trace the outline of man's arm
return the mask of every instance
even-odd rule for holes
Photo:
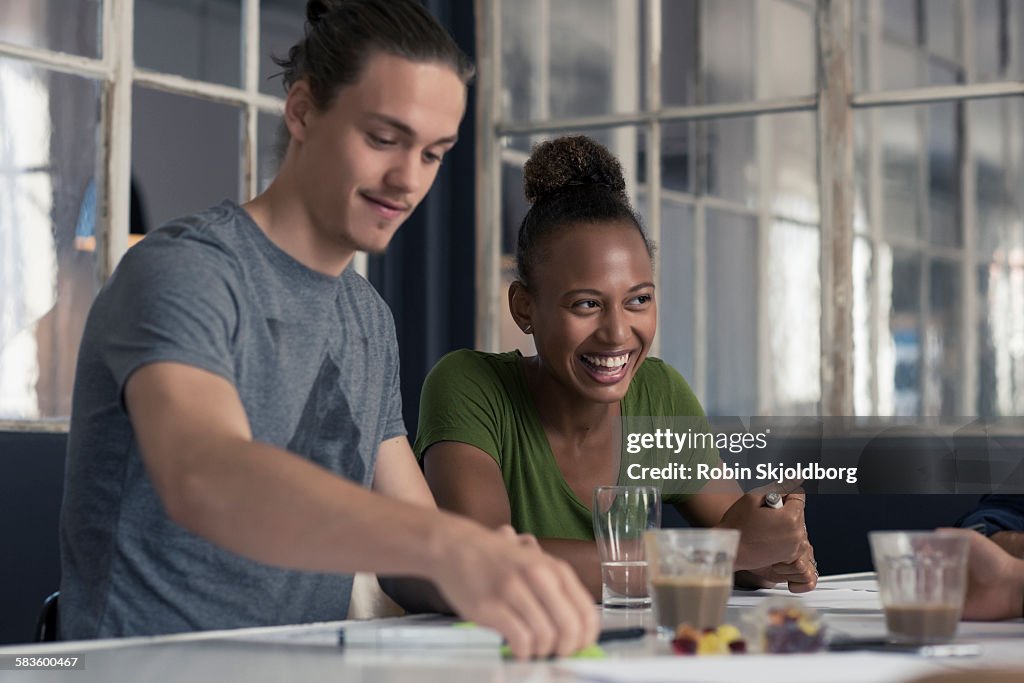
[[[992,541],[1002,548],[1008,553],[1017,559],[1024,558],[1024,532],[1018,531],[997,531],[990,537]]]
[[[1024,560],[1014,558],[988,538],[972,530],[949,528],[943,528],[938,531],[963,536],[969,540],[967,586],[962,616],[963,620],[983,620],[988,621],[1024,617]]]
[[[498,465],[487,453],[472,445],[454,441],[443,441],[431,445],[424,454],[424,468],[427,482],[441,508],[469,517],[490,528],[497,528],[511,523],[510,503]],[[569,563],[594,600],[600,600],[602,593],[600,566],[596,545],[593,541],[562,539],[538,538],[538,542],[545,551]]]
[[[194,367],[173,363],[152,363],[132,373],[125,387],[125,401],[147,471],[170,518],[187,529],[228,550],[263,563],[303,570],[350,573],[360,571],[406,575],[434,581],[445,598],[462,616],[503,632],[517,656],[567,654],[595,640],[598,622],[586,594],[567,565],[456,516],[371,492],[283,449],[254,441],[238,392],[225,378]]]
[[[373,490],[385,496],[435,511],[437,507],[405,436],[385,440],[379,448],[373,482]],[[408,612],[449,612],[450,608],[432,583],[426,580],[410,577],[378,575],[377,579],[382,590],[393,600]]]

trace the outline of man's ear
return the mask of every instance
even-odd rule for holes
[[[533,334],[532,319],[532,297],[524,283],[519,280],[515,280],[510,285],[508,293],[509,310],[517,326],[526,334]]]
[[[294,82],[288,93],[285,104],[284,113],[284,120],[292,139],[301,142],[306,141],[307,129],[311,115],[316,112],[316,106],[311,89],[305,79]]]

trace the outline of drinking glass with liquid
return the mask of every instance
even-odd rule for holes
[[[646,553],[643,538],[646,530],[660,528],[661,502],[658,490],[650,486],[602,486],[595,488],[592,507],[593,525],[602,570],[602,603],[605,608],[646,608],[652,605],[648,586]]]
[[[648,569],[656,621],[660,634],[673,634],[679,625],[688,624],[698,629],[715,628],[724,623],[728,600],[732,590],[734,566],[740,535],[737,529],[703,529],[689,528],[652,531],[646,535]]]
[[[890,639],[897,642],[922,644],[946,643],[954,638],[960,618],[966,587],[968,540],[959,536],[934,532],[889,531],[869,533],[873,560],[877,573],[881,600],[885,614]]]

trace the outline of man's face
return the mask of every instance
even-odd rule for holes
[[[300,192],[316,233],[314,240],[330,249],[330,244],[345,252],[357,251],[382,252],[398,228],[424,197],[438,173],[442,157],[454,145],[465,105],[466,87],[450,67],[437,63],[415,62],[380,52],[369,59],[358,82],[340,89],[326,111],[309,111],[297,152],[297,179]]]

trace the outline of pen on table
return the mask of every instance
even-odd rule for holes
[[[343,646],[400,647],[432,647],[445,646],[468,647],[490,647],[499,646],[503,643],[500,635],[489,629],[477,628],[470,624],[462,623],[448,627],[384,626],[361,625],[342,628],[339,633],[339,644]],[[642,627],[603,629],[597,638],[598,643],[627,640],[642,639],[646,634],[646,629]]]
[[[774,509],[781,509],[783,506],[782,494],[772,491],[765,496],[763,504],[764,507],[768,507]]]
[[[605,629],[600,632],[597,641],[599,643],[604,643],[622,640],[633,640],[645,637],[647,630],[643,627],[629,627],[627,628]]]

